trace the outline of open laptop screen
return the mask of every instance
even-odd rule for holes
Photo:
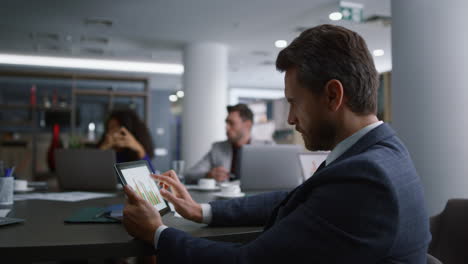
[[[311,177],[315,172],[322,162],[325,161],[329,153],[330,152],[318,151],[317,152],[313,152],[301,153],[298,154],[303,177],[304,177],[304,181]]]

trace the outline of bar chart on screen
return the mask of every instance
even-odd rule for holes
[[[137,166],[139,167],[128,168],[121,170],[121,172],[127,184],[130,185],[135,192],[144,199],[150,203],[159,210],[163,209],[167,206],[164,201],[154,180],[150,176],[150,172],[147,166]]]
[[[151,202],[151,204],[155,206],[162,202],[161,201],[158,196],[158,191],[154,189],[154,184],[146,184],[142,181],[133,178],[134,188],[137,193],[146,200]]]

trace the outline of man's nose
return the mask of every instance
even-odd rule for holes
[[[287,120],[289,125],[295,125],[296,123],[296,119],[290,112],[288,115],[288,120]]]

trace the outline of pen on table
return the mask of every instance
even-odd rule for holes
[[[15,170],[15,166],[13,166],[13,167],[9,169],[7,174],[6,177],[12,177]]]
[[[101,212],[97,214],[96,214],[94,218],[100,218],[106,215],[107,213],[107,211],[103,211]]]

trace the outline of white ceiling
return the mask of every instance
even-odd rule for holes
[[[282,75],[276,72],[274,64],[278,51],[273,44],[276,39],[293,40],[299,33],[298,28],[333,22],[328,19],[328,13],[339,10],[339,1],[333,0],[180,0],[61,0],[0,0],[0,52],[82,57],[105,58],[161,62],[182,63],[182,53],[184,45],[191,42],[217,42],[227,44],[230,50],[229,61],[229,86],[237,88],[283,88]],[[336,23],[357,31],[365,38],[370,49],[384,49],[386,55],[376,58],[376,65],[379,71],[387,71],[391,69],[391,28],[379,22],[357,24],[352,22],[341,21]],[[375,15],[390,16],[390,0],[352,0],[364,4],[364,17]],[[152,75],[152,87],[159,89],[178,89],[181,85],[181,76]],[[112,21],[112,26],[85,23],[87,19],[102,19]],[[82,40],[82,38],[104,38],[104,43]]]

